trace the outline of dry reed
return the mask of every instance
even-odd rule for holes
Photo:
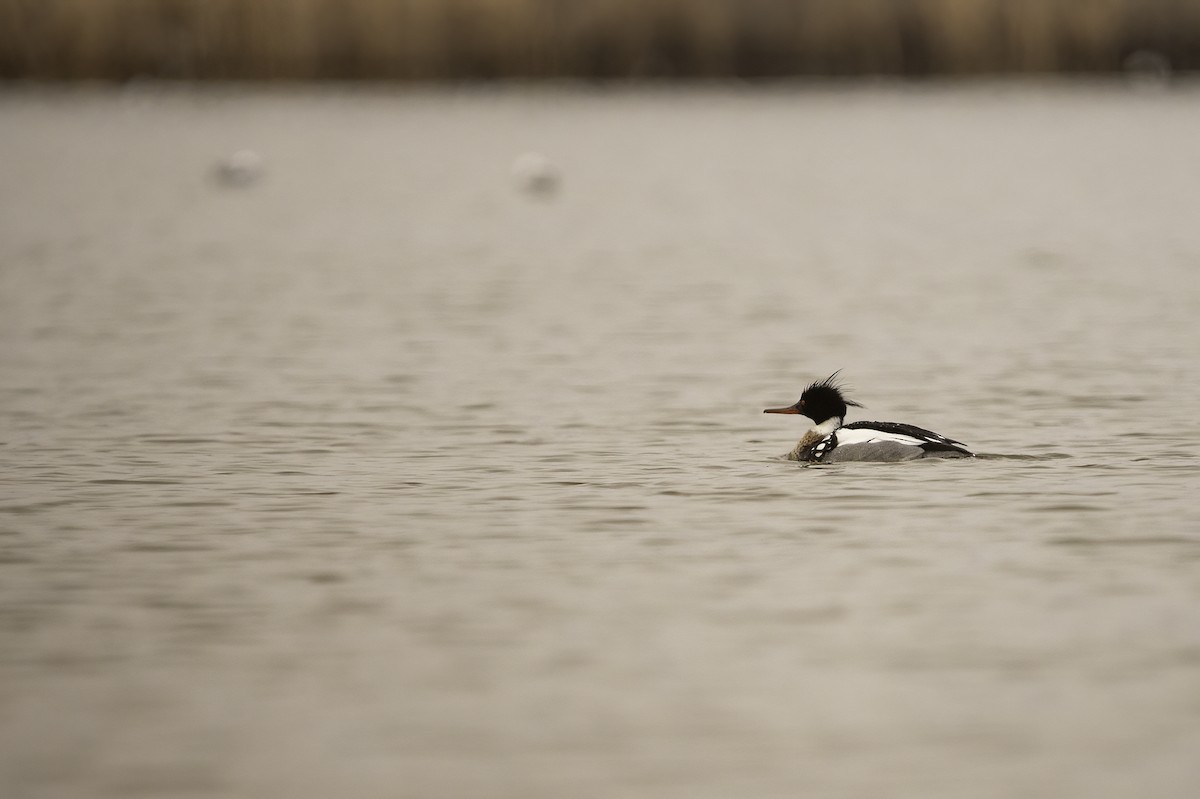
[[[1200,0],[0,0],[0,77],[47,79],[123,79],[142,77],[205,79],[423,79],[709,77],[892,74],[906,75],[1118,70],[1133,52],[1150,52],[1179,70],[1200,67]]]

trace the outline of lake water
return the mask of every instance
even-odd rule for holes
[[[1195,87],[1138,92],[1125,85],[1064,83],[614,90],[19,89],[0,94],[0,778],[5,797],[881,797],[1190,797],[1200,790],[1200,372],[1200,95]],[[839,367],[868,418],[914,423],[962,440],[982,455],[974,460],[808,467],[780,460],[803,432],[801,418],[762,415]],[[542,152],[562,177],[557,193],[522,192],[509,167],[524,152]],[[238,187],[214,180],[215,165],[243,147],[262,155],[261,178]]]

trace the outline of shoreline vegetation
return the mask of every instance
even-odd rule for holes
[[[991,75],[1021,73],[1111,73],[1130,69],[1163,73],[1200,69],[1200,0],[556,0],[0,0],[0,79],[73,80],[156,78],[194,80],[529,80],[562,78],[592,80],[770,78],[878,75]]]

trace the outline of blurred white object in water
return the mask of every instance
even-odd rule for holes
[[[263,159],[257,152],[250,150],[239,150],[222,159],[214,168],[214,178],[222,185],[232,187],[241,187],[248,186],[256,182],[263,176]]]
[[[511,170],[515,183],[519,189],[530,195],[549,196],[555,193],[559,187],[560,179],[559,172],[553,163],[541,153],[533,152],[526,152],[517,157],[513,163]]]
[[[1165,88],[1171,80],[1172,71],[1169,59],[1160,52],[1148,49],[1140,49],[1133,52],[1124,59],[1122,64],[1129,82],[1134,88],[1143,89],[1158,89]]]

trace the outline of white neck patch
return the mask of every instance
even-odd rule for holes
[[[811,433],[819,434],[822,438],[829,435],[842,426],[843,421],[842,417],[833,417],[820,424],[814,425],[810,430]]]

